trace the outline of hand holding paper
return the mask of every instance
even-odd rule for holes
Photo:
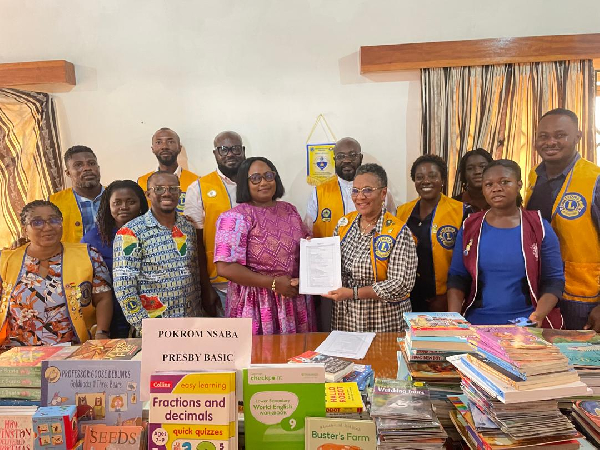
[[[303,239],[300,242],[300,271],[299,290],[301,294],[318,295],[326,294],[337,289],[342,287],[341,270],[341,262],[340,239],[338,236],[326,238],[313,238],[309,240]]]

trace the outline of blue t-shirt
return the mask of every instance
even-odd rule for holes
[[[101,238],[96,224],[89,231],[85,233],[81,240],[82,243],[86,243],[90,245],[98,250],[102,256],[112,276],[113,256],[113,248],[112,244],[117,230],[115,229],[111,234],[111,242],[107,245]]]
[[[475,325],[497,325],[508,324],[509,320],[528,316],[533,312],[525,270],[525,263],[521,248],[521,226],[510,228],[496,228],[484,221],[482,228],[479,246],[479,298],[481,302],[480,307],[471,307],[465,318]],[[541,247],[541,280],[542,288],[539,295],[548,291],[560,295],[564,281],[564,275],[558,239],[552,227],[544,220],[545,235]],[[455,277],[471,280],[463,262],[463,229],[458,232],[448,279]]]

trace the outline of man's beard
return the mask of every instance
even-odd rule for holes
[[[169,157],[165,158],[162,157],[158,155],[156,156],[159,163],[159,164],[166,166],[173,166],[171,165],[177,164],[177,159],[178,155],[173,155]]]
[[[237,175],[238,171],[241,164],[237,166],[238,167],[230,168],[224,165],[218,164],[217,163],[218,168],[221,172],[224,175],[231,180],[235,182],[237,177]]]
[[[354,180],[356,172],[356,170],[353,171],[351,175],[342,172],[343,167],[341,165],[340,167],[336,166],[335,169],[337,175],[344,180],[350,182]]]
[[[78,181],[80,182],[76,183],[76,187],[83,189],[91,189],[97,187],[100,183],[100,179],[95,179],[97,180],[82,181]]]

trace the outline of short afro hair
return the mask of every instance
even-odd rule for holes
[[[478,155],[483,157],[489,163],[493,162],[493,158],[489,152],[482,148],[476,148],[476,149],[469,151],[464,154],[460,160],[458,169],[459,175],[459,179],[462,186],[465,187],[467,182],[466,177],[466,168],[468,160],[471,156]]]
[[[572,111],[564,108],[555,108],[545,113],[540,119],[540,121],[545,118],[545,117],[554,115],[565,116],[569,117],[575,124],[577,128],[579,127],[578,118],[576,114]]]
[[[357,168],[355,176],[366,174],[371,174],[377,177],[381,185],[380,187],[388,187],[388,180],[386,172],[383,167],[377,164],[373,163],[367,163],[362,165]]]
[[[65,165],[68,165],[68,161],[72,160],[73,155],[80,153],[91,153],[97,160],[97,158],[95,154],[91,148],[86,146],[80,145],[70,147],[65,153],[64,156]]]
[[[411,178],[414,183],[415,180],[416,170],[419,165],[427,163],[431,163],[437,166],[441,173],[442,177],[442,181],[445,183],[447,180],[447,165],[445,161],[440,157],[436,155],[427,154],[421,156],[416,159],[412,165],[411,170]]]

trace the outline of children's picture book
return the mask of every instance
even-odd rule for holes
[[[326,355],[313,351],[307,351],[288,360],[289,363],[302,363],[325,364],[325,381],[330,382],[337,382],[354,370],[354,363],[340,358]]]
[[[72,405],[64,406],[51,406],[38,408],[33,417],[33,428],[35,435],[35,445],[36,449],[45,450],[69,450],[74,448],[78,439],[78,431],[76,413],[76,406]]]
[[[156,372],[151,375],[150,382],[149,422],[148,427],[149,447],[154,450],[237,450],[237,424],[236,371],[217,372]]]
[[[140,361],[104,360],[91,361],[67,360],[60,361],[43,361],[42,366],[42,381],[41,400],[42,406],[50,406],[73,405],[77,406],[77,417],[79,424],[80,434],[83,435],[82,425],[100,424],[113,425],[141,425],[142,417],[142,403],[140,399],[140,388],[139,383],[141,365]]]
[[[21,378],[31,377],[32,380],[40,377],[41,371],[41,363],[45,360],[58,360],[63,359],[74,351],[75,347],[65,346],[25,346],[21,347],[13,347],[0,355],[0,378],[7,377],[23,377]]]
[[[550,343],[556,344],[559,343],[581,343],[600,344],[600,335],[593,330],[567,330],[561,329],[539,328],[532,328],[528,331],[534,335],[545,340]]]
[[[376,378],[373,390],[371,409],[371,417],[386,417],[409,418],[413,420],[434,420],[434,414],[431,403],[428,390],[421,387],[413,386],[412,383],[393,379],[384,379]]]
[[[583,413],[587,421],[598,431],[600,431],[600,401],[594,400],[579,400],[574,404],[577,408],[578,412]]]
[[[246,448],[266,450],[303,450],[305,443],[305,417],[325,417],[325,368],[320,364],[277,364],[252,367],[244,370],[244,420]]]
[[[119,426],[97,425],[91,425],[86,427],[83,446],[83,450],[141,450],[145,448],[145,444],[144,440],[146,436],[143,426]]]
[[[35,434],[33,430],[32,419],[37,407],[6,407],[4,406],[0,408],[0,449],[13,450],[33,450]]]
[[[129,339],[117,339],[95,340],[89,340],[85,342],[70,355],[65,359],[88,360],[131,360],[142,348],[142,338],[131,338]]]
[[[409,328],[409,333],[415,336],[466,336],[474,334],[470,329],[470,324],[461,314],[454,312],[407,312],[402,315]]]
[[[357,386],[360,391],[365,391],[367,387],[371,387],[374,382],[374,372],[371,365],[354,364],[354,370],[347,375],[343,377],[342,382],[356,382]]]
[[[353,420],[333,418],[327,418],[307,417],[305,423],[306,430],[305,435],[307,450],[375,450],[377,446],[376,430],[375,423],[371,420]]]
[[[364,407],[360,392],[356,383],[352,382],[344,382],[340,383],[325,383],[326,407],[326,413],[359,413],[363,411]]]

